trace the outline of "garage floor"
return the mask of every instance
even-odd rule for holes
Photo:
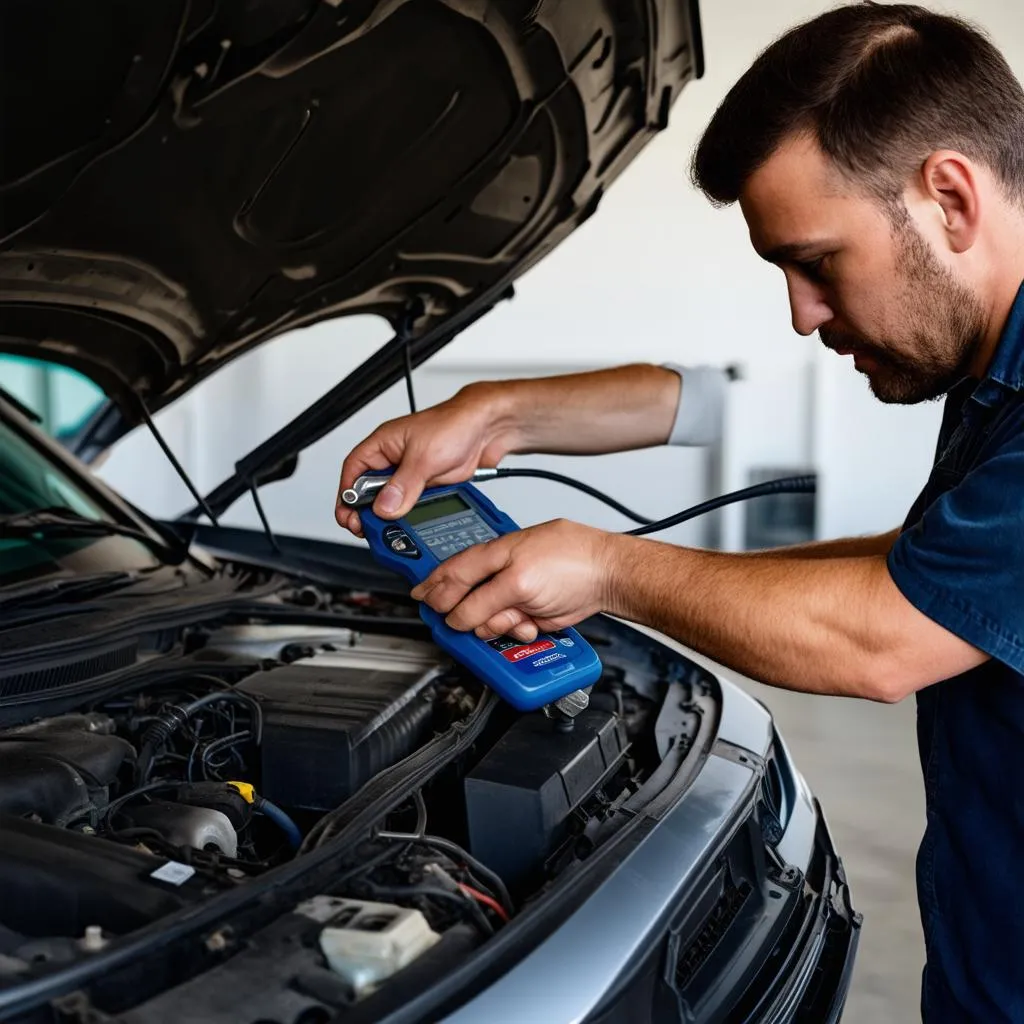
[[[914,699],[892,707],[860,701],[807,696],[783,691],[736,679],[743,687],[770,706],[796,763],[820,799],[848,873],[855,905],[864,914],[864,926],[844,1024],[903,1024],[920,1019],[918,998],[924,954],[914,883],[914,861],[924,822],[924,798],[916,747]]]

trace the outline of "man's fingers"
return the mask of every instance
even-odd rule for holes
[[[490,618],[485,625],[477,628],[475,633],[483,639],[490,639],[497,636],[508,635],[522,642],[532,642],[539,633],[539,628],[533,620],[518,608],[509,608]]]
[[[373,440],[372,436],[356,447],[345,459],[342,466],[339,483],[339,497],[343,490],[352,486],[357,478],[368,471],[386,469],[391,465],[387,456]]]
[[[512,630],[518,627],[526,616],[519,609],[509,608],[494,616],[483,625],[479,626],[475,629],[476,635],[482,639],[490,639],[505,635],[512,635]]]
[[[515,609],[518,595],[516,584],[507,573],[501,573],[472,590],[455,606],[446,615],[446,622],[450,627],[460,631],[470,631],[488,623],[494,618]]]
[[[357,478],[368,471],[385,469],[391,466],[387,456],[377,448],[367,447],[368,442],[364,442],[350,453],[343,463],[336,500],[336,520],[341,527],[349,529],[358,536],[363,536],[358,519],[358,513],[344,502],[341,496],[344,490],[352,486]]]
[[[510,630],[512,636],[519,641],[529,643],[536,639],[540,632],[540,627],[531,619],[525,618],[523,622]]]
[[[425,601],[429,606],[442,613],[450,612],[475,586],[497,573],[507,565],[509,545],[505,537],[472,547],[448,559],[425,580],[411,591],[411,596],[416,600]]]
[[[354,450],[343,462],[340,474],[338,491],[339,497],[344,490],[352,486],[355,480],[366,471],[369,467],[365,459]]]
[[[335,514],[335,518],[338,525],[345,529],[355,532],[355,526],[358,522],[358,517],[356,513],[342,502],[340,498],[336,501]]]
[[[335,514],[336,523],[343,528],[352,529],[351,523],[356,512],[342,500],[342,492],[345,488],[343,484],[340,484],[336,497]]]

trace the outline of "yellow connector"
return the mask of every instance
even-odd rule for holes
[[[254,804],[255,794],[254,786],[250,783],[232,780],[227,782],[227,785],[236,789],[243,798],[250,804]]]

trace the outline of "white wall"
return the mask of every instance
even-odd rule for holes
[[[744,485],[750,465],[814,465],[822,472],[818,528],[822,537],[887,529],[898,523],[927,473],[939,408],[892,409],[875,402],[849,364],[791,331],[783,278],[753,253],[738,209],[714,210],[690,187],[686,174],[690,151],[717,104],[761,48],[785,28],[830,6],[815,0],[705,0],[702,11],[707,71],[703,80],[688,85],[672,114],[671,124],[612,187],[596,215],[520,282],[516,299],[496,309],[418,372],[423,400],[439,400],[473,377],[547,372],[639,360],[745,365],[746,379],[732,388],[721,484],[726,488]],[[239,457],[338,380],[388,335],[382,324],[367,318],[320,325],[279,340],[225,370],[159,419],[168,437],[203,490],[219,483]],[[398,388],[307,453],[294,480],[266,488],[263,496],[272,520],[282,531],[337,538],[332,513],[338,465],[349,447],[382,419],[405,411],[404,389]],[[706,466],[702,453],[676,450],[585,460],[558,460],[562,469],[614,490],[654,513],[671,511],[704,495]],[[144,508],[167,514],[191,503],[145,434],[123,440],[102,472]],[[494,487],[500,501],[526,522],[567,514],[606,526],[621,525],[617,517],[561,488],[504,483]],[[965,15],[990,30],[1021,78],[1024,74],[1024,16],[1019,0],[963,0],[933,7]],[[652,492],[634,496],[621,483],[640,472],[659,481]],[[737,546],[741,520],[737,510],[724,519],[724,543]],[[231,522],[256,524],[245,500],[228,515]],[[676,533],[672,539],[700,542],[698,527]]]

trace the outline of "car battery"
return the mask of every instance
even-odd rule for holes
[[[470,848],[473,854],[515,888],[541,869],[546,859],[568,835],[570,815],[602,784],[621,762],[629,746],[623,722],[609,712],[591,708],[581,712],[568,732],[539,712],[519,719],[464,779]]]

